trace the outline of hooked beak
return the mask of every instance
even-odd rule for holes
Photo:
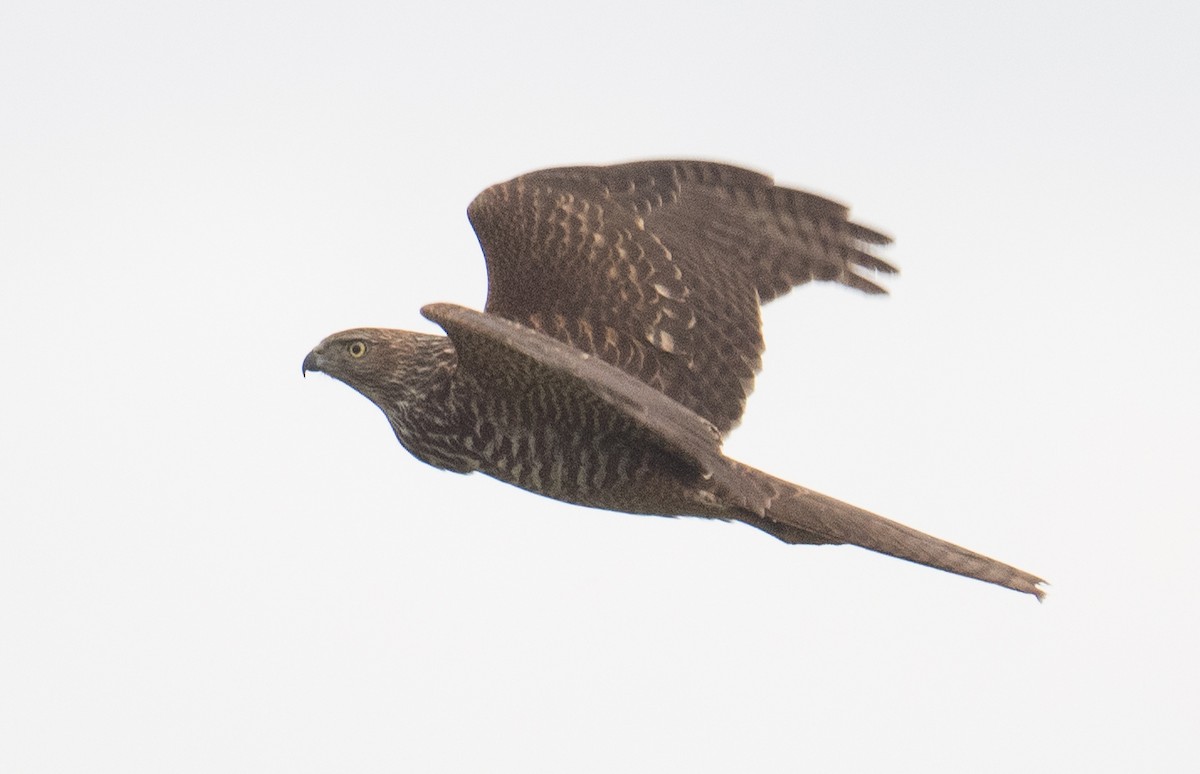
[[[321,372],[321,359],[314,348],[305,358],[302,364],[302,376],[306,376],[308,371]]]

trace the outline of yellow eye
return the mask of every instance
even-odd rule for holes
[[[355,358],[360,358],[365,354],[367,347],[365,343],[361,341],[354,341],[349,344],[347,350],[350,355]]]

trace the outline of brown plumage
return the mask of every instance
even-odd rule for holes
[[[304,359],[304,371],[322,371],[359,391],[383,410],[402,445],[418,458],[437,467],[463,473],[479,471],[534,492],[564,501],[625,512],[739,520],[790,543],[851,544],[1042,597],[1041,578],[738,463],[721,454],[721,439],[740,419],[764,350],[759,306],[810,280],[833,280],[869,293],[884,293],[873,277],[896,269],[866,250],[890,242],[886,236],[848,221],[846,207],[816,196],[776,186],[766,176],[728,165],[695,161],[649,161],[611,166],[543,169],[488,188],[467,210],[486,257],[489,285],[485,313],[447,304],[428,305],[421,312],[444,329],[449,338],[389,329],[355,329],[328,336]]]

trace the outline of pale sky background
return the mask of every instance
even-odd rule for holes
[[[0,772],[512,772],[1197,771],[1200,718],[1198,519],[1200,199],[1200,13],[1194,3],[525,3],[16,2],[0,6],[0,321],[6,342],[0,408]],[[558,504],[481,477],[440,473],[410,458],[373,405],[330,378],[300,378],[300,360],[325,334],[359,324],[434,330],[417,312],[431,300],[483,306],[486,275],[464,208],[483,187],[535,168],[668,156],[739,162],[853,205],[855,217],[897,237],[886,256],[903,268],[886,299],[810,285],[768,308],[766,370],[727,451],[736,458],[1040,574],[1053,582],[1046,602],[848,547],[789,547],[745,526],[615,515]]]

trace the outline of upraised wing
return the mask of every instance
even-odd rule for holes
[[[468,214],[486,256],[489,281],[486,311],[530,327],[615,366],[707,419],[723,436],[739,421],[761,361],[763,346],[759,306],[810,280],[831,280],[871,293],[886,292],[864,273],[896,271],[865,249],[890,242],[886,236],[848,221],[846,207],[815,195],[775,186],[769,177],[740,168],[701,161],[649,161],[603,167],[572,167],[533,172],[487,189],[471,203]]]

